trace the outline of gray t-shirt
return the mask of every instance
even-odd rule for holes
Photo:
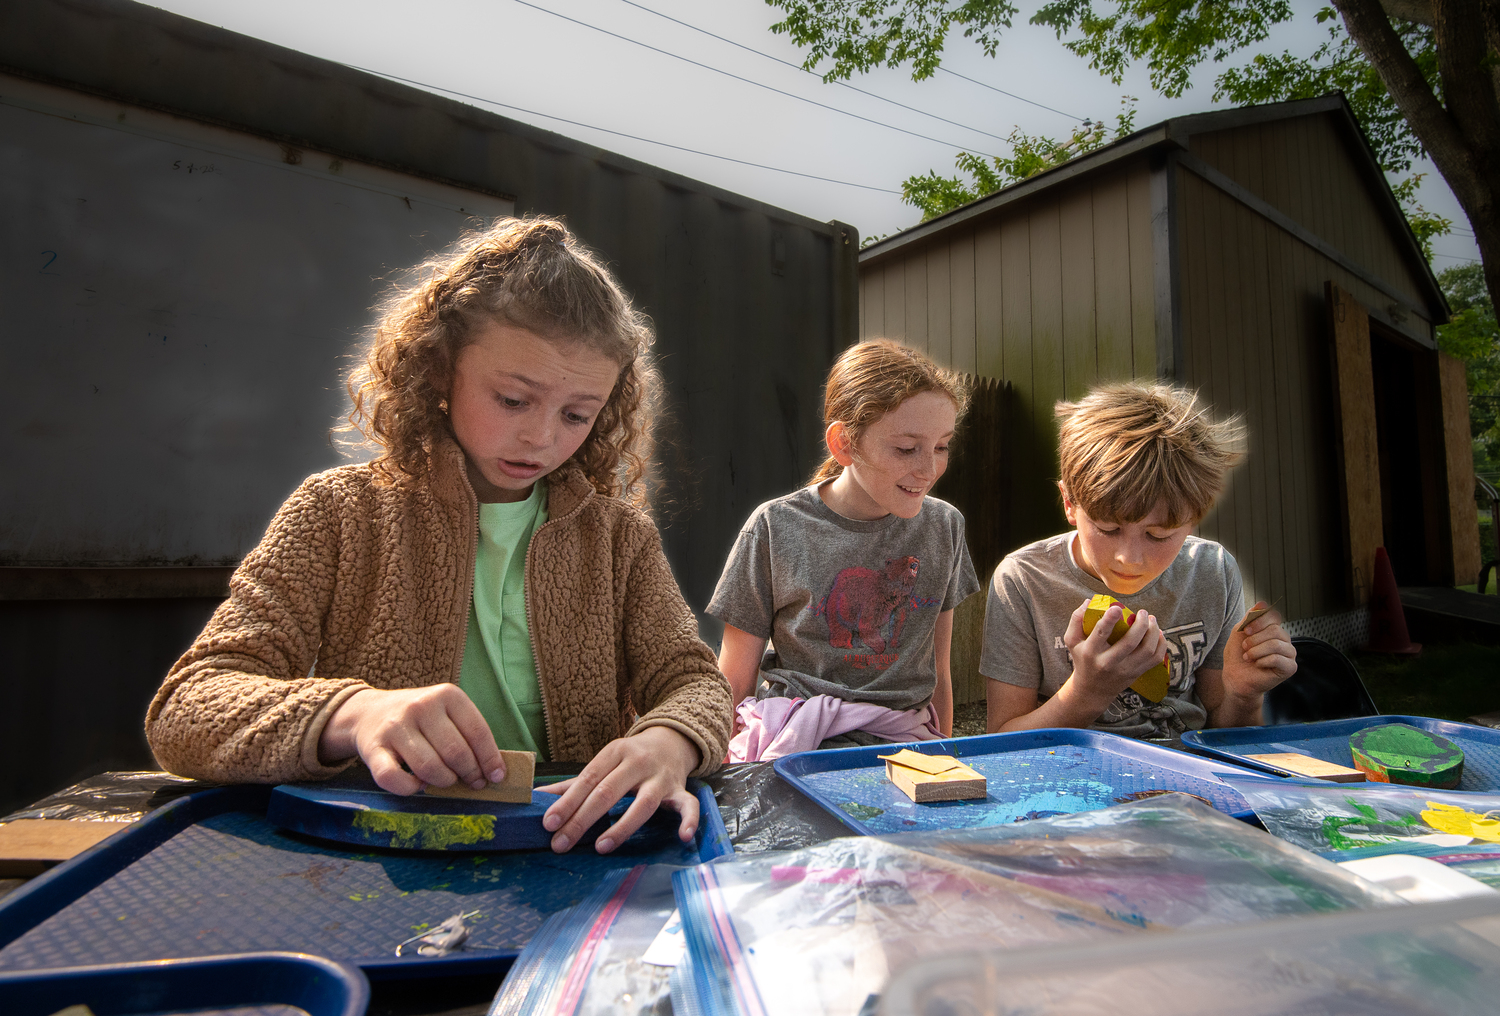
[[[1063,639],[1073,611],[1096,593],[1113,595],[1128,608],[1154,615],[1167,639],[1170,659],[1170,685],[1167,697],[1157,705],[1126,688],[1092,727],[1133,737],[1170,737],[1205,726],[1207,716],[1194,685],[1198,668],[1220,669],[1231,630],[1243,615],[1241,578],[1234,557],[1218,543],[1190,536],[1175,559],[1159,577],[1138,593],[1118,596],[1077,564],[1071,552],[1073,531],[1016,549],[1001,562],[990,585],[980,670],[985,677],[1025,688],[1036,688],[1041,699],[1051,698],[1072,675],[1072,661]]]
[[[806,698],[821,694],[903,710],[926,706],[935,688],[934,628],[940,612],[950,610],[980,588],[964,539],[964,519],[956,507],[927,496],[918,515],[910,520],[891,515],[867,522],[840,517],[824,503],[813,485],[761,505],[747,520],[731,552],[707,613],[754,636],[771,638],[776,654],[775,666],[762,671],[772,695]]]

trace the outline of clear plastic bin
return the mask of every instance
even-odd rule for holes
[[[1455,900],[1294,918],[1188,932],[1158,932],[1070,947],[960,953],[919,961],[899,970],[886,987],[879,1012],[887,1016],[1289,1016],[1493,1016],[1500,1008],[1500,893]]]

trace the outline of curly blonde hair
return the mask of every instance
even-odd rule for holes
[[[1167,529],[1199,522],[1210,510],[1222,490],[1229,470],[1242,459],[1246,431],[1238,417],[1217,421],[1195,391],[1160,384],[1134,381],[1097,386],[1076,402],[1058,401],[1054,412],[1060,423],[1059,447],[1061,483],[1065,496],[1092,518],[1119,523],[1138,523],[1164,501]]]
[[[351,371],[346,385],[353,403],[347,425],[382,450],[371,463],[380,482],[396,485],[426,481],[432,449],[440,439],[453,437],[446,410],[456,359],[478,328],[492,321],[507,322],[559,343],[581,342],[621,365],[617,382],[589,435],[572,458],[599,493],[612,496],[635,492],[648,469],[659,382],[649,351],[655,336],[649,318],[637,311],[603,262],[555,218],[527,217],[500,220],[490,229],[465,235],[448,252],[415,268],[416,284],[397,291],[386,306],[362,361]]]
[[[962,375],[940,366],[918,351],[889,339],[864,340],[846,349],[831,368],[824,390],[824,427],[837,421],[844,424],[855,445],[868,427],[915,395],[935,391],[954,402],[958,421],[962,420],[967,409],[971,393],[970,385]],[[809,481],[815,484],[837,477],[844,468],[830,454]]]

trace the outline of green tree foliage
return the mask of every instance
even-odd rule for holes
[[[1477,264],[1466,264],[1444,270],[1437,276],[1454,314],[1449,323],[1437,328],[1440,349],[1465,361],[1476,469],[1494,483],[1500,470],[1500,329],[1481,266]]]
[[[1052,0],[1039,6],[1029,21],[1052,29],[1067,48],[1113,82],[1120,83],[1129,65],[1144,63],[1153,88],[1169,97],[1179,97],[1189,88],[1194,70],[1207,63],[1223,65],[1238,53],[1267,41],[1273,27],[1299,15],[1288,0],[1111,0]],[[773,28],[807,50],[805,65],[831,82],[880,67],[910,66],[914,80],[923,80],[936,72],[946,43],[955,34],[974,40],[989,57],[996,54],[1001,36],[1020,11],[1006,0],[766,0],[786,14]],[[1328,35],[1311,56],[1260,53],[1237,65],[1224,67],[1214,78],[1214,100],[1242,105],[1307,98],[1343,90],[1386,173],[1396,179],[1408,173],[1423,147],[1377,74],[1331,6],[1312,14]],[[929,218],[1113,140],[1099,124],[1086,122],[1065,142],[1014,132],[1011,157],[991,161],[962,152],[956,163],[967,179],[929,174],[905,181],[903,195]],[[1409,177],[1394,187],[1415,233],[1430,257],[1430,238],[1446,233],[1452,222],[1423,210],[1413,199],[1419,177]],[[1432,28],[1400,20],[1397,32],[1436,94],[1441,94]]]
[[[908,178],[902,185],[903,200],[921,210],[924,221],[952,210],[978,198],[1062,164],[1077,156],[1101,147],[1132,132],[1135,119],[1134,99],[1126,96],[1112,132],[1101,123],[1089,122],[1075,127],[1070,138],[1062,142],[1041,136],[1033,137],[1017,129],[1009,135],[1010,156],[987,158],[967,152],[958,153],[955,166],[968,178],[940,176],[934,172]]]

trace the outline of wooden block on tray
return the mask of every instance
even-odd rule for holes
[[[916,803],[976,799],[987,797],[987,783],[985,777],[952,756],[923,754],[906,748],[893,755],[880,757],[885,760],[888,779]]]
[[[536,761],[534,753],[522,751],[501,750],[501,754],[506,766],[506,777],[501,783],[492,783],[479,791],[458,782],[448,788],[428,787],[423,792],[429,796],[485,800],[509,803],[531,803]]]
[[[1324,761],[1301,753],[1267,753],[1265,754],[1246,754],[1245,758],[1260,761],[1307,777],[1342,783],[1367,782],[1367,774],[1359,770]]]
[[[48,819],[19,819],[0,826],[0,877],[29,877],[41,874],[56,863],[70,859],[108,837],[129,827],[130,823],[83,820]]]

